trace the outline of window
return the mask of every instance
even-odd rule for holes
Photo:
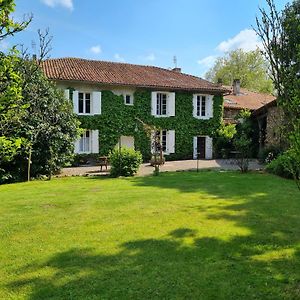
[[[162,130],[160,131],[156,131],[156,140],[159,144],[156,145],[156,151],[158,151],[162,150],[162,152],[166,152],[167,150],[167,132],[166,130]],[[160,148],[161,145],[161,150]]]
[[[78,94],[78,110],[79,114],[90,114],[91,112],[91,94],[89,93],[85,93],[81,92],[79,93]]]
[[[79,152],[84,153],[90,153],[91,151],[91,134],[90,130],[88,130],[81,134],[79,144]]]
[[[199,116],[203,117],[206,116],[206,96],[198,95],[197,95],[196,112],[196,116],[201,117]]]
[[[167,94],[163,93],[157,93],[157,100],[156,115],[167,115]]]
[[[125,93],[124,98],[125,105],[133,105],[133,95],[127,94],[126,95]]]

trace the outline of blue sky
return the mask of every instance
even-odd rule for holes
[[[49,28],[53,37],[51,57],[62,57],[67,56],[141,64],[154,65],[168,68],[174,66],[173,59],[175,54],[179,65],[185,73],[202,76],[213,63],[216,57],[222,55],[227,51],[242,47],[247,51],[255,48],[260,43],[251,28],[255,23],[255,17],[258,13],[258,6],[265,6],[265,0],[150,0],[24,0],[16,0],[16,6],[15,18],[20,18],[26,13],[32,13],[34,17],[32,22],[26,31],[2,42],[0,48],[7,48],[17,43],[24,44],[30,49],[33,40],[37,41],[37,29]],[[274,0],[280,10],[289,1],[283,0]]]

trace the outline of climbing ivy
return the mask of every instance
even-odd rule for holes
[[[159,118],[151,115],[151,90],[140,89],[135,92],[134,97],[134,105],[125,105],[123,96],[118,96],[109,91],[102,91],[102,114],[93,116],[79,116],[82,128],[94,130],[99,129],[99,150],[101,155],[107,155],[112,148],[117,144],[120,136],[134,136],[135,144],[136,149],[142,153],[144,160],[148,160],[151,155],[151,148],[149,138],[144,131],[142,124],[136,119],[138,118],[147,123],[166,130],[175,130],[175,153],[167,156],[167,160],[186,159],[191,159],[193,154],[193,137],[199,135],[208,135],[213,137],[220,126],[223,112],[223,96],[214,96],[213,100],[213,118],[206,120],[199,120],[193,117],[193,94],[186,92],[176,92],[176,111],[174,117]]]

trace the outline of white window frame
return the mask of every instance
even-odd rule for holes
[[[129,106],[133,106],[134,104],[134,97],[132,93],[125,93],[123,94],[124,100],[124,104]],[[128,104],[126,101],[127,96],[131,97],[130,98],[130,102]]]
[[[83,132],[82,135],[79,139],[79,144],[78,153],[81,154],[87,154],[92,153],[92,130],[87,130]],[[85,149],[86,145],[86,139],[87,139],[86,135],[87,131],[89,133],[88,142],[88,146],[89,150]],[[80,148],[81,146],[81,140],[82,142],[83,146],[83,150],[82,152]]]
[[[167,132],[169,132],[165,129],[160,129],[162,130],[157,130],[155,133],[155,135],[159,134],[160,141],[160,145],[161,144],[163,149],[162,150],[163,153],[166,154],[167,154],[168,145],[166,144],[168,143],[167,138]],[[163,144],[163,135],[164,137],[163,133],[165,133],[165,140]]]
[[[166,92],[157,92],[156,95],[156,116],[163,117],[168,117],[168,93]],[[163,100],[161,96],[159,100],[159,95],[165,95],[165,114],[163,114],[161,113],[163,108],[162,109],[163,104],[161,102],[160,104],[158,103],[159,101],[162,102],[164,99]]]
[[[159,132],[160,142],[163,148],[162,151],[164,155],[169,155],[175,153],[175,132],[174,130],[160,129]],[[158,131],[154,131],[152,134],[151,144],[152,146],[153,140]],[[155,151],[155,149],[151,149],[151,152],[154,153]],[[172,134],[172,138],[171,136]]]
[[[78,115],[93,115],[93,93],[89,91],[78,91]],[[88,113],[86,113],[86,94],[89,94],[90,96],[90,112]],[[83,95],[83,112],[79,112],[80,107],[79,103],[80,99],[79,95],[82,93]]]
[[[208,117],[207,116],[207,95],[197,94],[196,97],[196,108],[195,106],[196,112],[196,117],[200,119]],[[203,99],[204,101],[204,116],[203,113]]]

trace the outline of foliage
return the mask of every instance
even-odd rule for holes
[[[111,170],[110,175],[113,177],[126,176],[124,177],[132,176],[137,173],[138,170],[142,162],[142,156],[140,152],[129,148],[123,147],[120,149],[115,149],[110,152],[109,157],[110,162],[111,166]]]
[[[300,174],[300,158],[291,150],[289,150],[278,156],[275,160],[273,160],[267,165],[266,170],[271,173],[285,178],[293,179],[296,177],[297,181],[299,180]]]
[[[283,109],[285,117],[284,131],[288,133],[290,148],[290,153],[294,153],[296,157],[300,157],[300,66],[300,49],[299,45],[300,35],[300,1],[298,0],[286,5],[281,13],[276,8],[273,0],[266,0],[268,5],[268,9],[260,9],[261,16],[256,18],[257,28],[257,33],[261,39],[264,47],[264,54],[268,61],[270,66],[270,73],[276,90],[278,95],[278,105]],[[300,187],[300,181],[294,177],[298,187]],[[293,168],[289,171],[293,172]]]
[[[175,172],[162,174],[158,177],[151,176],[119,179],[76,177],[62,178],[44,182],[37,181],[0,186],[1,204],[0,233],[1,237],[0,250],[1,263],[0,274],[0,299],[50,299],[54,300],[69,299],[221,299],[259,300],[299,299],[300,258],[299,253],[300,221],[300,202],[293,182],[267,174],[249,173],[242,176],[235,172]]]
[[[237,153],[237,163],[240,169],[243,173],[248,171],[249,165],[249,159],[251,155],[251,146],[252,142],[251,135],[252,128],[250,119],[251,113],[249,110],[241,110],[237,116],[236,118],[239,120],[239,124],[237,126],[237,132],[233,139],[233,144]]]
[[[176,92],[176,117],[158,118],[151,115],[151,90],[139,89],[134,93],[134,106],[125,106],[123,97],[115,95],[110,91],[102,91],[102,114],[93,116],[79,116],[81,127],[94,130],[99,128],[99,133],[100,155],[107,155],[116,145],[121,135],[128,136],[126,135],[134,136],[136,149],[142,153],[144,161],[149,161],[151,157],[151,150],[150,139],[144,129],[142,124],[138,119],[153,127],[176,131],[175,148],[176,153],[166,156],[166,160],[188,159],[192,159],[193,147],[193,136],[204,135],[216,136],[217,132],[222,120],[223,100],[223,96],[214,96],[214,117],[209,120],[199,120],[193,117],[193,108],[192,93],[184,92]]]
[[[15,10],[15,1],[13,0],[0,0],[0,41],[9,36],[11,36],[20,31],[24,30],[32,20],[32,16],[29,16],[25,21],[25,19],[21,22],[16,22],[11,16],[11,15]]]
[[[18,81],[14,90],[18,92],[19,97],[10,96],[5,98],[3,106],[6,110],[1,112],[1,119],[5,121],[10,118],[12,124],[9,128],[6,121],[5,132],[3,129],[0,133],[6,135],[11,138],[15,137],[19,140],[25,141],[12,162],[1,166],[7,173],[14,174],[15,178],[11,178],[11,180],[21,180],[39,175],[48,175],[49,177],[60,169],[70,158],[73,154],[73,142],[77,136],[77,131],[78,123],[76,115],[72,111],[72,104],[54,84],[48,80],[35,62],[28,59],[17,58],[15,66],[18,72]]]
[[[266,147],[259,153],[259,160],[264,163],[269,163],[273,160],[277,158],[283,151],[282,149],[277,146],[273,145]]]
[[[220,79],[224,85],[232,85],[234,79],[241,79],[241,87],[260,92],[268,93],[272,93],[273,89],[272,82],[268,76],[267,70],[268,66],[264,58],[259,49],[255,50],[256,51],[245,52],[241,49],[231,51],[224,56],[217,59],[215,64],[207,73],[204,77],[209,80],[217,83]]]
[[[226,124],[222,123],[221,127],[217,130],[217,135],[215,138],[213,146],[214,146],[214,151],[215,157],[225,159],[230,157],[230,151],[232,151],[233,145],[232,146],[232,141],[233,137],[237,134],[236,128],[236,124]]]
[[[73,112],[72,103],[64,96],[63,92],[56,87],[55,84],[48,80],[40,69],[36,69],[36,63],[30,60],[23,60],[21,68],[26,83],[23,87],[23,95],[24,103],[29,105],[28,112],[28,116],[25,120],[25,124],[23,124],[23,134],[30,142],[30,146],[29,150],[33,153],[31,158],[32,164],[31,168],[32,170],[31,176],[35,176],[41,174],[50,176],[57,171],[72,157],[74,149],[73,142],[77,136],[77,129],[78,123],[76,115]]]

